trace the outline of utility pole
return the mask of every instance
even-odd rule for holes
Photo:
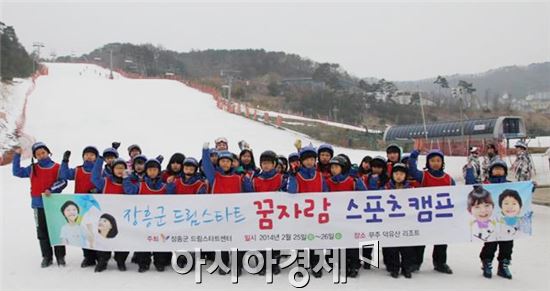
[[[109,79],[113,79],[114,78],[113,75],[113,67],[112,52],[112,48],[110,51],[110,72]]]
[[[236,70],[220,70],[220,76],[225,78],[227,82],[227,85],[222,86],[222,88],[227,88],[228,91],[227,96],[228,102],[230,105],[231,99],[231,93],[233,80],[239,73],[240,75],[240,71]]]
[[[423,122],[424,132],[426,141],[427,143],[428,137],[427,127],[426,125],[425,114],[424,110],[422,94],[421,93],[418,89],[418,85],[417,88],[417,92],[419,96],[420,105],[421,109],[421,111]]]

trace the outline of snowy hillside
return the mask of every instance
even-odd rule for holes
[[[35,91],[29,99],[25,132],[48,144],[53,153],[53,160],[60,161],[64,150],[73,150],[72,166],[76,165],[83,147],[90,144],[102,149],[109,146],[112,141],[121,141],[123,157],[127,157],[124,149],[130,144],[137,142],[148,156],[164,155],[167,159],[175,151],[199,158],[202,144],[221,136],[228,138],[230,150],[238,151],[237,141],[244,139],[253,147],[257,159],[262,150],[271,149],[284,155],[292,151],[295,138],[302,138],[304,145],[310,141],[308,137],[276,128],[219,110],[211,97],[175,81],[126,79],[116,75],[114,80],[109,80],[107,71],[97,66],[78,64],[47,64],[50,75],[38,78]],[[1,223],[2,233],[0,259],[1,265],[0,278],[2,290],[30,289],[51,290],[103,290],[120,289],[143,290],[181,290],[195,288],[224,289],[251,289],[265,288],[265,277],[244,275],[238,285],[230,284],[230,278],[217,275],[204,275],[203,285],[196,285],[191,275],[181,276],[173,272],[138,274],[136,265],[128,263],[129,270],[125,273],[118,272],[112,261],[107,271],[97,275],[92,269],[80,269],[81,249],[68,247],[67,268],[60,269],[56,266],[45,269],[40,268],[40,255],[28,190],[28,180],[11,177],[11,167],[0,167],[0,183],[2,207]],[[410,280],[390,278],[384,270],[361,271],[359,278],[350,280],[347,285],[333,285],[329,276],[312,280],[308,287],[318,289],[397,289],[405,286],[415,290],[465,289],[476,290],[496,289],[503,290],[528,289],[549,290],[550,281],[546,275],[550,266],[550,255],[548,251],[550,214],[547,207],[534,206],[534,238],[515,242],[512,270],[515,280],[509,281],[500,278],[484,279],[481,274],[478,256],[480,244],[458,244],[449,246],[449,263],[456,273],[450,276],[436,273],[431,269],[431,247],[427,248],[424,268]],[[453,157],[447,161],[447,168],[453,176],[459,178],[465,158]],[[363,156],[381,154],[374,152],[337,148],[335,152],[346,152],[354,162],[359,162]],[[293,289],[287,282],[287,270],[274,279],[274,284],[267,288]],[[548,169],[547,161],[541,157],[535,157],[539,173]],[[65,193],[74,187],[70,184]],[[313,140],[314,146],[321,143]]]

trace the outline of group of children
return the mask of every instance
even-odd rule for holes
[[[65,151],[61,165],[52,161],[50,149],[41,141],[32,146],[32,163],[26,167],[21,167],[21,149],[16,147],[13,162],[13,175],[22,178],[30,178],[32,207],[35,214],[38,238],[42,253],[42,268],[52,265],[54,254],[59,266],[65,266],[65,246],[50,246],[42,200],[42,194],[60,193],[67,185],[67,180],[75,180],[74,193],[134,194],[143,195],[184,194],[225,194],[247,192],[262,192],[283,191],[291,193],[354,191],[444,186],[455,185],[455,181],[445,170],[445,157],[440,150],[431,150],[426,157],[426,163],[422,170],[418,169],[417,163],[420,152],[416,150],[405,156],[401,148],[394,144],[387,147],[386,156],[364,157],[359,165],[354,165],[346,154],[335,155],[333,147],[327,143],[315,148],[311,145],[302,146],[300,140],[295,143],[297,151],[286,157],[269,150],[262,152],[259,158],[259,168],[255,163],[253,152],[245,141],[239,142],[240,154],[236,155],[229,151],[227,138],[217,138],[213,149],[207,142],[203,146],[201,161],[177,152],[171,157],[166,168],[162,169],[163,157],[147,158],[137,144],[128,147],[129,161],[120,158],[118,150],[120,143],[115,142],[101,153],[93,146],[86,146],[82,152],[82,163],[74,168],[69,167],[70,151]],[[398,278],[400,274],[411,279],[412,273],[419,270],[423,262],[425,246],[383,247],[384,264],[392,277]],[[497,248],[500,248],[498,275],[511,279],[509,267],[512,253],[513,241],[485,242],[481,255],[483,275],[490,279],[493,258]],[[152,263],[159,272],[171,263],[171,252],[135,252],[131,260],[139,266],[138,272],[146,272]],[[95,266],[95,272],[105,271],[112,252],[83,249],[84,258],[80,267]],[[435,245],[432,254],[434,269],[440,273],[453,274],[447,262],[447,245]],[[506,183],[507,164],[496,158],[489,167],[489,174],[484,183]],[[346,253],[346,275],[356,278],[361,268],[358,249],[348,249]],[[113,252],[119,270],[125,271],[128,252]],[[466,173],[466,181],[469,185],[478,183],[470,166]],[[316,266],[320,259],[312,250],[310,257],[311,267]],[[225,264],[229,266],[230,256],[228,251],[221,255]],[[474,206],[488,201],[476,197],[471,199]],[[238,254],[238,270],[242,270],[242,254]],[[322,277],[322,269],[311,273],[316,277]],[[280,271],[277,265],[273,267],[274,274]]]

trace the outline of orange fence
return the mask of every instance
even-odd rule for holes
[[[30,149],[35,141],[34,137],[29,135],[24,132],[24,129],[26,121],[26,115],[28,100],[30,96],[34,91],[36,86],[36,81],[39,77],[43,76],[48,75],[48,69],[45,65],[40,65],[36,71],[31,75],[31,84],[25,93],[25,98],[23,107],[21,113],[16,121],[16,125],[15,136],[17,137],[19,144],[23,150],[23,156],[28,159],[32,154]],[[13,150],[9,150],[0,155],[0,166],[5,165],[11,163],[13,156]]]

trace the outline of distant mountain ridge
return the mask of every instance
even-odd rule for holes
[[[450,87],[454,87],[461,80],[471,83],[476,90],[476,94],[481,97],[488,95],[492,97],[496,94],[500,96],[507,94],[514,98],[521,98],[531,94],[543,92],[550,92],[550,62],[544,62],[540,63],[534,63],[524,66],[519,66],[515,65],[502,67],[475,74],[457,74],[442,76],[447,79]],[[438,85],[433,83],[437,76],[431,78],[413,81],[400,81],[394,82],[400,90],[420,90],[426,92],[434,92],[438,91]]]

